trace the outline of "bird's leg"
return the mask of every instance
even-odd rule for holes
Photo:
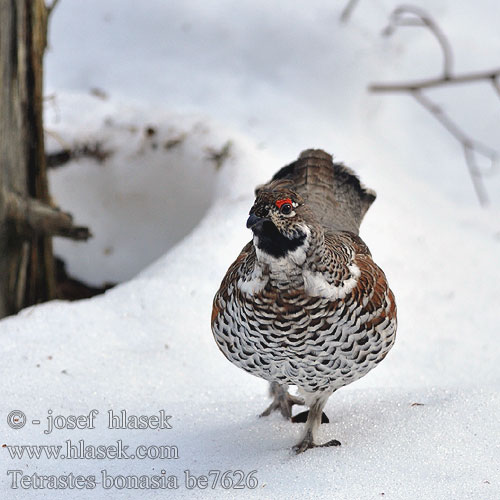
[[[269,407],[265,411],[261,413],[261,417],[270,415],[274,411],[280,411],[283,416],[287,419],[291,419],[292,413],[292,407],[294,404],[301,405],[305,404],[303,400],[288,393],[288,386],[277,382],[270,382],[270,394],[273,400]]]
[[[304,433],[299,443],[292,448],[298,454],[303,452],[308,449],[316,447],[338,446],[342,443],[336,440],[332,440],[324,444],[319,445],[314,442],[314,438],[317,430],[320,425],[323,411],[322,411],[331,393],[320,394],[316,397],[311,405],[305,427]]]

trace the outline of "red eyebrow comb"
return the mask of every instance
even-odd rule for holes
[[[276,203],[276,205],[280,210],[283,205],[288,203],[288,204],[292,205],[292,201],[290,198],[286,198],[286,199],[277,200]]]

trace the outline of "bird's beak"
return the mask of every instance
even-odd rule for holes
[[[253,229],[256,225],[263,222],[268,219],[256,216],[255,214],[250,214],[245,227]]]

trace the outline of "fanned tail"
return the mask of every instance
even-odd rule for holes
[[[340,163],[334,163],[331,155],[319,149],[309,149],[302,152],[297,160],[279,170],[273,177],[271,182],[276,185],[279,181],[302,196],[314,212],[322,225],[327,229],[335,231],[350,231],[358,235],[361,222],[366,212],[376,198],[376,193],[362,185],[358,177],[352,170]]]

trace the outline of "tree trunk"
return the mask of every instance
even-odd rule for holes
[[[43,57],[46,45],[47,25],[49,11],[43,0],[0,0],[0,163],[0,317],[13,313],[26,306],[55,298],[55,278],[51,236],[58,234],[78,239],[86,239],[89,235],[87,228],[74,227],[70,216],[51,206],[48,188],[45,158],[43,128]]]

